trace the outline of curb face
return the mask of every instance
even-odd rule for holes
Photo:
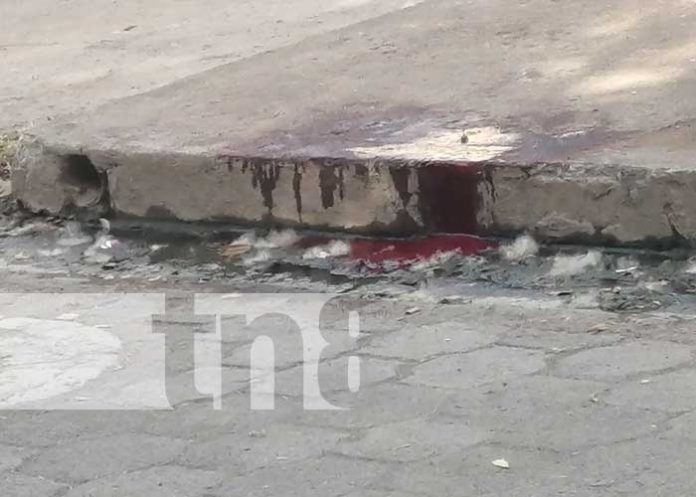
[[[31,210],[57,214],[73,208],[100,210],[101,214],[144,219],[195,222],[216,222],[334,230],[373,235],[403,235],[423,233],[448,233],[482,235],[513,234],[528,231],[543,240],[627,245],[648,244],[674,245],[696,241],[696,172],[631,168],[601,168],[597,166],[540,164],[529,166],[481,162],[415,161],[392,159],[275,158],[145,153],[124,153],[51,149],[34,143],[28,157],[13,173],[17,198]]]
[[[23,167],[16,169],[14,181],[18,186],[17,196],[30,210],[58,213],[74,207],[94,208],[100,201],[87,205],[79,201],[86,196],[83,190],[93,191],[93,184],[75,185],[75,178],[104,177],[103,201],[108,201],[108,210],[112,215],[161,220],[233,222],[243,224],[326,229],[368,234],[404,234],[428,232],[459,233],[474,233],[479,231],[478,213],[482,203],[480,187],[483,169],[474,164],[407,162],[399,160],[352,160],[327,158],[277,159],[224,156],[210,157],[179,154],[127,154],[96,152],[79,154],[37,147]],[[73,171],[78,162],[86,171]]]

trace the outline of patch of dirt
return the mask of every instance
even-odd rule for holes
[[[14,156],[18,139],[16,136],[0,134],[0,180],[5,181],[9,181],[10,177],[10,166],[12,159]]]

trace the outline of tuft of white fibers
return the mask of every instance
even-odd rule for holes
[[[589,268],[598,266],[602,259],[602,255],[599,251],[593,250],[583,255],[575,255],[565,256],[559,255],[554,258],[553,265],[549,273],[552,276],[570,276],[577,275]]]
[[[461,251],[458,249],[455,250],[447,251],[438,251],[431,256],[425,259],[420,259],[416,261],[410,266],[413,271],[424,271],[441,266],[448,261],[453,258],[461,255]]]
[[[58,236],[57,243],[59,246],[70,247],[88,243],[93,241],[92,237],[83,231],[79,223],[74,221],[68,221],[60,231]]]
[[[525,234],[518,237],[512,243],[506,244],[500,247],[500,252],[504,259],[511,261],[521,261],[536,256],[539,250],[539,246],[535,240],[529,235]]]
[[[240,236],[231,243],[234,245],[247,245],[253,247],[257,240],[256,233],[253,231],[248,231]]]
[[[245,266],[252,266],[266,262],[270,260],[271,258],[270,254],[268,250],[257,250],[253,255],[243,258],[242,261]]]
[[[696,274],[696,258],[691,257],[688,261],[688,264],[685,270],[685,273],[690,274]]]
[[[267,237],[258,239],[254,245],[255,248],[267,249],[282,248],[291,246],[297,243],[300,238],[294,230],[288,230],[276,231],[274,230],[269,233]]]
[[[335,240],[327,244],[313,247],[312,247],[305,251],[303,255],[303,259],[325,259],[331,257],[339,257],[347,255],[350,253],[350,247],[347,243],[340,240]]]

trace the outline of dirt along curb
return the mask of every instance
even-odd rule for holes
[[[11,185],[11,163],[16,154],[17,137],[13,135],[0,133],[0,198],[6,197],[11,194],[12,190]]]

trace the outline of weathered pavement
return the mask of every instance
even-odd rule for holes
[[[40,140],[17,170],[15,188],[28,207],[56,211],[71,204],[86,206],[102,201],[116,215],[187,220],[219,220],[377,232],[444,231],[448,232],[507,233],[528,230],[545,239],[630,244],[691,242],[696,236],[694,189],[695,48],[692,30],[695,14],[693,3],[676,0],[647,5],[642,0],[621,0],[608,5],[584,0],[562,7],[550,0],[510,1],[429,0],[418,3],[328,3],[334,24],[303,21],[287,26],[288,10],[310,20],[307,2],[264,6],[264,13],[245,14],[248,4],[234,4],[241,12],[230,30],[213,21],[215,34],[193,43],[215,9],[180,12],[166,8],[166,21],[182,25],[182,53],[200,54],[201,42],[213,53],[229,51],[230,35],[243,46],[221,65],[204,71],[219,59],[189,62],[170,60],[173,71],[159,71],[162,60],[143,52],[141,45],[161,47],[178,39],[170,30],[155,27],[119,18],[121,33],[92,33],[72,45],[75,61],[89,61],[96,48],[105,60],[115,60],[114,43],[126,59],[101,79],[66,89],[72,97],[58,99],[62,110],[75,110],[76,89],[95,97],[98,110],[57,117],[32,129]],[[131,77],[134,52],[145,67],[152,61],[152,77],[135,77],[136,88],[109,92],[100,89]],[[29,108],[32,119],[39,120],[48,112],[41,105]],[[20,28],[10,15],[8,32],[11,38]],[[59,52],[69,44],[60,40],[54,49]],[[17,47],[5,51],[25,56]],[[13,84],[3,92],[13,98]],[[283,22],[268,30],[270,20]]]
[[[607,260],[585,268],[578,279],[560,274],[557,284],[532,290],[458,277],[449,280],[428,278],[417,288],[412,282],[384,281],[358,287],[328,286],[298,277],[226,273],[204,260],[191,267],[172,262],[176,271],[128,252],[134,261],[96,258],[92,237],[68,225],[52,226],[42,221],[2,231],[0,297],[0,482],[4,495],[42,497],[154,497],[303,496],[405,496],[480,495],[541,496],[692,495],[696,488],[693,384],[696,380],[693,289],[675,296],[680,305],[658,306],[633,307],[630,313],[604,312],[592,298],[611,271],[624,287],[659,284],[644,265],[625,256],[620,268]],[[299,331],[277,315],[251,334],[227,335],[221,345],[223,379],[219,411],[208,394],[188,389],[194,373],[192,327],[207,344],[211,339],[209,308],[196,319],[185,312],[193,299],[229,309],[225,314],[250,312],[246,292],[262,292],[276,313],[289,308],[295,292],[338,292],[338,303],[322,316],[322,333],[329,344],[317,373],[324,397],[347,411],[304,411]],[[259,379],[258,370],[249,370],[250,344],[257,334],[272,336],[276,350],[275,410],[250,410],[250,378]],[[350,391],[346,373],[351,356],[362,360],[359,391]],[[530,255],[516,270],[537,266],[542,273],[555,272],[541,257]],[[350,335],[346,309],[360,313],[360,334]],[[506,470],[492,463],[502,458],[510,465]],[[167,248],[150,246],[151,257]],[[118,244],[103,244],[119,254]]]
[[[279,394],[274,411],[251,411],[242,368],[246,341],[225,344],[223,351],[225,372],[236,380],[222,396],[222,410],[215,411],[207,397],[180,400],[173,410],[105,410],[1,411],[0,416],[0,479],[5,496],[129,497],[133,495],[203,497],[282,495],[312,496],[367,495],[409,495],[614,496],[691,495],[696,488],[693,416],[696,409],[693,316],[649,313],[620,317],[602,311],[573,308],[543,297],[523,298],[480,297],[465,305],[442,305],[417,300],[368,299],[345,295],[347,305],[361,311],[361,336],[323,358],[324,395],[350,410],[338,412],[302,411],[298,385],[300,367],[283,355],[276,386]],[[59,397],[86,408],[105,393],[137,403],[153,397],[143,376],[122,380],[141,354],[155,354],[147,335],[134,335],[125,323],[134,316],[117,311],[148,300],[112,294],[96,308],[89,293],[104,292],[104,285],[69,277],[46,279],[14,274],[3,278],[2,290],[81,292],[81,299],[66,295],[37,310],[37,296],[2,296],[3,335],[15,316],[54,320],[68,309],[79,317],[61,318],[68,328],[103,326],[100,331],[119,338],[118,367],[111,364],[94,380]],[[194,365],[185,359],[189,336],[173,317],[168,325],[177,338],[169,368],[177,372],[172,378],[185,378]],[[356,394],[347,391],[343,375],[347,353],[362,357],[362,386]],[[281,351],[293,351],[297,337],[269,321],[266,329]],[[120,291],[170,292],[170,288],[134,280]],[[230,292],[238,289],[228,286],[177,285],[177,293],[207,291]],[[81,361],[98,357],[99,349],[85,342]],[[506,459],[509,470],[492,465],[497,459]],[[13,366],[3,365],[0,374],[7,374]],[[104,329],[104,322],[120,325]],[[416,304],[421,312],[409,314]]]

